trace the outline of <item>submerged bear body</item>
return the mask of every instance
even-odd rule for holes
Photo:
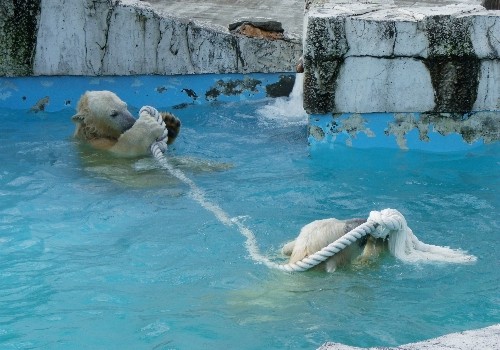
[[[295,240],[284,245],[282,249],[283,254],[290,256],[289,263],[293,264],[317,252],[335,241],[344,235],[365,222],[367,221],[363,219],[340,220],[333,218],[317,220],[304,226]],[[322,267],[328,272],[334,272],[337,268],[357,262],[361,262],[369,260],[379,255],[386,247],[386,242],[380,239],[376,239],[370,236],[366,236],[361,239],[353,243],[321,264],[320,267]]]

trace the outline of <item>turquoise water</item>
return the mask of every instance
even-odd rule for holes
[[[191,197],[187,186],[156,166],[152,159],[117,160],[81,147],[72,140],[71,110],[54,113],[30,113],[0,109],[0,311],[0,349],[23,349],[315,349],[328,340],[355,346],[393,346],[500,322],[499,261],[496,244],[500,238],[500,222],[498,218],[500,145],[483,146],[465,153],[442,154],[388,149],[361,150],[338,146],[327,152],[308,150],[306,125],[302,122],[263,118],[258,112],[268,101],[193,106],[174,111],[184,124],[180,135],[167,157],[204,191],[208,198],[232,216],[239,216],[254,233],[262,252],[278,260],[280,245],[294,237],[305,223],[322,218],[367,217],[371,210],[398,208],[421,242],[465,249],[479,258],[473,265],[408,265],[386,255],[370,266],[345,268],[333,274],[314,272],[287,274],[253,263],[245,249],[244,238],[234,227],[226,227]]]

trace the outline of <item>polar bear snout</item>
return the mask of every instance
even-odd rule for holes
[[[121,111],[113,110],[111,113],[111,117],[114,119],[122,133],[130,129],[134,124],[136,120],[132,115],[127,109]]]

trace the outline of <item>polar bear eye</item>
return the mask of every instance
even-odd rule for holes
[[[114,118],[118,115],[118,111],[114,110],[110,113],[110,116]]]

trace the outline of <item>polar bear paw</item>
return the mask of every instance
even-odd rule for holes
[[[179,134],[181,126],[181,121],[173,114],[169,112],[160,112],[160,113],[168,131],[168,139],[167,144],[169,145],[173,143]]]
[[[167,149],[167,143],[169,132],[164,121],[161,113],[157,111],[154,107],[148,106],[144,106],[140,109],[139,114],[140,118],[147,118],[148,116],[154,120],[157,124],[163,128],[163,133],[157,138],[155,143],[161,151],[161,152],[165,152]]]
[[[157,111],[154,107],[148,106],[144,106],[140,109],[139,114],[140,118],[144,118],[148,116],[155,120],[157,124],[163,128],[163,132],[161,136],[160,136],[155,140],[158,142],[165,142],[165,139],[169,138],[168,137],[168,130],[160,112]]]

